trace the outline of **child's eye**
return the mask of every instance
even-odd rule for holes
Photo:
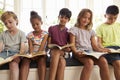
[[[8,22],[11,23],[13,22]]]
[[[38,26],[40,24],[35,24]]]

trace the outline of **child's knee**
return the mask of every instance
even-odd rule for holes
[[[120,60],[117,60],[113,62],[113,66],[117,69],[120,69]]]
[[[66,62],[64,58],[62,57],[61,59],[61,56],[59,60],[59,64],[61,67],[65,67],[66,66]]]
[[[12,70],[18,69],[19,65],[19,64],[14,61],[13,61],[9,63],[9,68]]]
[[[30,59],[24,58],[22,60],[22,65],[29,65],[31,61]]]
[[[107,65],[108,64],[107,59],[106,61],[105,57],[100,57],[99,60],[99,64],[104,65],[102,64]]]
[[[94,65],[94,61],[92,59],[88,59],[85,63],[84,66],[85,64],[85,66],[90,68],[91,66],[91,69]]]

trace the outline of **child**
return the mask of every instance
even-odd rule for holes
[[[29,53],[43,51],[45,50],[46,40],[47,42],[48,33],[45,31],[41,29],[42,21],[41,17],[36,13],[38,12],[32,11],[31,14],[30,21],[32,26],[34,30],[35,31],[30,32],[27,36],[29,47]],[[39,80],[45,80],[46,66],[46,56],[38,56],[40,57],[36,57],[33,59],[32,60],[36,60],[38,64],[38,72]],[[23,58],[21,66],[20,79],[21,80],[27,80],[29,71],[29,65],[31,61],[31,60],[32,59]]]
[[[72,46],[71,48],[73,52],[73,56],[81,62],[82,62],[84,66],[82,71],[81,74],[80,80],[89,80],[92,69],[94,65],[94,63],[98,65],[99,65],[100,69],[101,80],[110,80],[109,78],[109,74],[108,65],[106,59],[104,57],[100,57],[99,60],[96,59],[92,57],[85,56],[83,53],[83,51],[94,51],[92,50],[96,51],[103,52],[109,51],[106,49],[102,49],[98,48],[96,42],[95,37],[95,33],[92,29],[92,11],[88,9],[82,9],[78,16],[77,21],[75,25],[76,26],[71,28],[67,31],[70,33],[70,42],[74,44],[73,48]]]
[[[69,9],[65,8],[64,8],[60,10],[58,18],[59,20],[59,24],[49,27],[48,31],[49,31],[48,45],[49,44],[56,44],[60,46],[63,46],[67,44],[68,42],[68,35],[67,31],[68,29],[66,28],[66,24],[70,19],[71,15],[71,11]],[[50,54],[51,58],[50,65],[49,80],[63,80],[64,78],[64,71],[66,64],[66,62],[63,56],[64,56],[66,50],[67,51],[68,51],[69,53],[70,49],[71,48],[66,48],[63,50],[55,49],[51,49]]]
[[[25,34],[20,30],[16,28],[18,27],[16,27],[18,24],[18,19],[15,13],[11,11],[6,11],[6,12],[2,14],[1,19],[5,25],[8,30],[5,31],[0,34],[0,56],[4,56],[4,58],[6,58],[10,56],[14,55],[18,53],[23,53],[25,48],[24,46],[26,45],[24,44],[26,40]],[[20,58],[16,58],[11,62],[9,63],[10,75],[10,80],[19,80],[19,66]],[[4,50],[3,48],[4,45]]]
[[[118,16],[119,12],[119,11],[118,7],[114,5],[111,5],[107,7],[105,16],[106,20],[105,22],[98,27],[97,28],[96,30],[98,38],[99,47],[103,48],[105,47],[109,48],[120,49],[120,24],[116,22],[115,22]],[[112,66],[113,66],[116,79],[116,80],[120,80],[120,54],[107,54],[109,55],[105,55],[106,60],[107,58],[108,63],[112,64]]]

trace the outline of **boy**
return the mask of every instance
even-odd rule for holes
[[[3,13],[1,17],[2,22],[3,22],[7,29],[7,30],[1,33],[0,36],[0,56],[4,57],[5,58],[10,57],[8,56],[12,56],[18,53],[24,53],[25,49],[25,44],[26,40],[25,33],[17,28],[18,23],[18,19],[16,14],[14,12],[10,11],[7,11]],[[18,57],[16,58],[12,61],[9,63],[10,75],[10,80],[19,80],[19,66],[20,58]],[[4,45],[4,50],[3,48]]]
[[[66,28],[66,24],[70,19],[71,15],[71,11],[69,9],[65,8],[64,8],[60,10],[58,18],[59,20],[59,24],[49,27],[48,33],[49,32],[48,44],[56,44],[60,46],[63,46],[67,44],[68,42],[68,34],[67,30],[69,29]],[[69,53],[70,49],[71,48],[66,48],[63,50],[55,49],[51,49],[50,53],[51,59],[50,63],[50,67],[49,80],[63,80],[64,78],[64,71],[66,64],[66,62],[63,56],[64,56],[65,51],[68,51]]]
[[[117,6],[113,5],[109,6],[108,7],[106,10],[105,19],[106,17],[106,22],[100,25],[96,30],[97,35],[98,39],[98,43],[100,48],[106,47],[107,48],[119,49],[120,47],[120,24],[116,22],[115,22],[118,16],[119,12],[119,10]],[[112,64],[112,67],[113,65],[116,80],[120,80],[120,54],[110,54],[103,56],[107,59],[108,63]]]

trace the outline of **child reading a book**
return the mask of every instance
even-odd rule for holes
[[[49,27],[48,31],[49,33],[48,44],[56,44],[60,46],[63,46],[67,44],[68,42],[68,36],[69,38],[68,34],[67,30],[68,30],[66,26],[66,23],[69,22],[71,16],[71,12],[70,10],[66,8],[62,8],[59,13],[58,20],[59,18],[59,24],[52,26]],[[63,80],[64,78],[64,71],[66,64],[66,60],[65,62],[64,56],[65,52],[69,52],[70,50],[70,48],[68,47],[66,48],[61,50],[57,48],[54,48],[50,50],[50,58],[51,56],[50,63],[49,76],[49,80]]]
[[[99,59],[95,59],[94,57],[86,56],[83,51],[94,51],[103,52],[107,52],[108,50],[103,48],[103,49],[97,47],[97,45],[95,37],[96,36],[94,31],[92,29],[92,11],[89,9],[82,9],[78,15],[77,21],[74,27],[70,28],[68,31],[70,34],[70,42],[74,44],[73,48],[72,46],[71,48],[73,52],[73,57],[77,59],[81,62],[82,62],[84,66],[82,71],[81,74],[80,80],[88,80],[90,79],[90,75],[92,71],[94,64],[95,64],[99,65],[100,69],[100,72],[101,80],[110,80],[109,75],[108,65],[107,62],[105,58],[101,56]]]
[[[23,53],[25,48],[25,44],[26,38],[24,32],[18,29],[17,27],[18,23],[18,19],[15,13],[11,11],[7,11],[3,13],[1,17],[1,19],[5,25],[7,29],[7,30],[1,33],[0,36],[0,57],[6,58],[14,55],[18,53]],[[16,58],[12,61],[9,63],[10,75],[10,80],[19,80],[19,66],[20,58],[18,57]],[[4,45],[4,49],[3,47]]]
[[[116,22],[119,12],[119,8],[115,5],[111,5],[107,7],[105,16],[106,20],[104,23],[97,27],[96,31],[98,38],[99,47],[101,48],[108,47],[106,48],[120,49],[120,23],[118,23]],[[116,80],[120,80],[120,54],[107,54],[109,55],[105,55],[106,60],[107,58],[108,63],[112,64],[112,67],[113,65]]]
[[[27,36],[29,47],[29,53],[32,54],[33,52],[37,52],[44,51],[45,49],[47,40],[48,34],[47,32],[41,29],[41,26],[43,22],[42,23],[42,18],[39,16],[37,12],[33,11],[31,11],[30,20],[32,26],[34,30],[35,31],[30,32]],[[21,80],[27,80],[29,71],[29,65],[31,61],[32,60],[36,60],[38,67],[38,72],[39,80],[45,80],[46,66],[46,55],[41,55],[43,56],[38,56],[31,59],[27,58],[23,58],[21,66],[20,79]]]

